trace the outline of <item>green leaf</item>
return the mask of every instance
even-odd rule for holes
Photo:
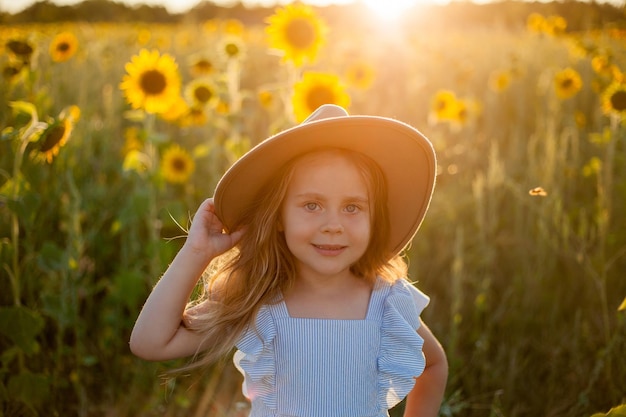
[[[44,321],[40,314],[25,307],[0,307],[0,332],[19,347],[27,354],[36,353],[39,349],[39,345],[35,339],[44,327]]]
[[[42,374],[35,374],[27,371],[23,371],[9,379],[7,390],[11,398],[21,401],[32,406],[38,406],[48,399],[50,392],[50,379],[46,376]]]
[[[5,141],[12,140],[16,137],[18,133],[16,129],[14,127],[10,126],[3,129],[0,133],[0,141]]]
[[[7,197],[12,199],[21,194],[30,190],[30,185],[20,172],[16,177],[10,179],[4,183],[0,189],[0,195]]]
[[[39,252],[37,262],[39,266],[42,270],[47,272],[56,271],[60,271],[67,268],[68,263],[66,259],[64,250],[55,244],[50,242],[45,242]]]
[[[37,121],[38,119],[37,111],[35,105],[31,103],[23,101],[13,101],[8,104],[15,112],[24,113],[28,113],[33,121]]]
[[[116,304],[122,304],[129,308],[131,311],[137,308],[141,300],[145,295],[145,284],[142,272],[130,270],[128,271],[124,271],[115,276],[112,283],[111,294]]]

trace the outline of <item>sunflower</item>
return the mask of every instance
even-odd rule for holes
[[[349,84],[359,89],[365,90],[372,86],[375,76],[375,72],[373,67],[364,61],[357,61],[352,64],[347,68],[346,73],[346,79]]]
[[[604,54],[594,56],[591,60],[591,66],[595,73],[602,75],[611,76],[613,72],[613,66],[612,62],[611,57],[605,54]]]
[[[63,32],[56,35],[53,39],[51,43],[49,48],[49,52],[51,57],[54,62],[61,62],[66,61],[72,57],[76,52],[78,48],[78,41],[76,37],[73,33],[69,32]]]
[[[183,125],[188,126],[201,126],[205,125],[208,121],[208,117],[205,107],[194,106],[190,107],[188,112],[183,119]]]
[[[545,32],[551,35],[559,35],[564,33],[567,27],[567,23],[566,19],[561,16],[557,15],[552,15],[547,18],[545,22]]]
[[[327,28],[311,7],[303,4],[298,3],[286,5],[284,8],[278,8],[275,13],[266,20],[268,24],[266,30],[269,40],[270,47],[282,51],[284,61],[291,61],[295,66],[300,67],[306,62],[310,62],[314,61],[325,39]]]
[[[187,84],[184,90],[184,95],[188,102],[193,106],[200,106],[213,107],[218,104],[219,99],[218,90],[216,84],[211,80],[207,78],[201,78],[193,80]]]
[[[164,120],[171,123],[178,122],[180,123],[183,118],[189,113],[190,108],[187,102],[182,96],[178,96],[178,97],[167,110],[158,115]]]
[[[554,82],[554,86],[556,94],[559,99],[567,99],[572,97],[582,89],[582,80],[578,72],[571,68],[567,68],[555,74]]]
[[[144,153],[137,149],[133,149],[126,153],[124,157],[122,168],[125,172],[133,171],[141,174],[149,170],[151,165],[151,161],[149,157]]]
[[[271,108],[275,102],[276,101],[275,97],[275,93],[270,90],[266,89],[261,89],[261,90],[257,92],[257,99],[262,108],[266,109],[266,110]]]
[[[195,168],[195,164],[189,152],[178,145],[175,144],[170,146],[164,151],[161,164],[161,171],[163,176],[166,181],[175,184],[181,184],[187,182],[193,173]]]
[[[123,147],[121,151],[122,155],[126,155],[132,151],[138,151],[142,149],[144,145],[145,138],[143,133],[137,126],[132,126],[128,127],[124,130],[124,136],[125,142]]]
[[[459,117],[459,113],[457,109],[458,103],[457,98],[454,92],[447,90],[440,90],[435,95],[431,102],[431,108],[429,114],[429,118],[432,124],[443,121],[449,121]]]
[[[476,100],[465,98],[461,99],[458,99],[453,107],[453,111],[450,119],[453,127],[458,130],[466,126],[479,117],[482,111],[482,104]]]
[[[488,83],[491,90],[497,93],[501,93],[508,89],[511,83],[512,75],[510,71],[506,70],[498,70],[500,71],[495,71],[490,74]]]
[[[350,96],[346,93],[346,88],[340,81],[336,75],[326,73],[308,72],[303,75],[302,80],[295,84],[292,100],[294,114],[298,122],[301,122],[320,106],[324,104],[335,104],[346,108],[350,103]]]
[[[152,35],[150,30],[143,28],[145,29],[140,29],[137,34],[137,42],[139,45],[144,46],[148,44],[151,39]]]
[[[223,29],[225,33],[233,35],[243,35],[245,32],[245,27],[243,23],[237,19],[232,18],[226,20],[223,24]]]
[[[230,60],[235,59],[242,59],[245,55],[245,44],[239,36],[231,35],[224,37],[220,43],[219,50],[220,52],[225,58]]]
[[[33,47],[26,41],[22,40],[12,39],[7,42],[6,46],[9,51],[23,62],[30,62],[30,59],[34,51]]]
[[[526,26],[528,31],[534,33],[542,33],[546,25],[546,20],[544,16],[540,14],[535,12],[536,13],[531,13],[528,17],[526,22]]]
[[[36,147],[34,151],[34,160],[44,160],[48,163],[52,162],[54,157],[58,155],[60,150],[68,141],[72,132],[74,125],[78,120],[80,116],[80,109],[76,106],[69,106],[60,113],[58,119],[49,124],[38,139]]]
[[[614,115],[622,118],[626,118],[626,84],[617,82],[614,82],[602,93],[601,98],[603,112],[607,115]]]
[[[214,64],[209,57],[202,55],[197,55],[191,57],[189,61],[189,68],[191,73],[194,77],[198,77],[208,75],[214,72],[215,68]]]
[[[181,83],[177,65],[173,57],[167,54],[162,55],[156,50],[149,51],[143,48],[138,55],[133,56],[131,60],[125,67],[127,73],[124,77],[120,87],[123,91],[128,101],[134,109],[143,109],[149,113],[161,113],[168,110],[178,98],[180,94]]]
[[[2,76],[8,83],[16,81],[23,72],[24,68],[27,68],[21,63],[8,63],[3,66],[2,71]]]

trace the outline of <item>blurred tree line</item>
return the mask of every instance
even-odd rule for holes
[[[456,28],[470,26],[492,27],[497,26],[511,28],[520,27],[530,13],[535,12],[545,15],[558,15],[564,17],[568,23],[568,31],[576,31],[611,26],[618,28],[626,28],[626,5],[618,6],[606,3],[572,1],[568,0],[557,2],[534,2],[506,0],[487,4],[477,4],[466,1],[456,1],[446,5],[423,6],[428,12],[418,12],[404,16],[406,24],[414,25],[418,24],[427,29],[435,25],[452,25]],[[203,1],[184,13],[170,13],[164,6],[153,6],[144,4],[132,6],[109,0],[87,0],[75,5],[57,5],[49,1],[40,1],[17,13],[11,14],[0,10],[0,24],[48,23],[64,21],[69,22],[83,21],[88,22],[134,22],[173,23],[203,21],[216,18],[237,19],[247,25],[262,24],[265,18],[273,12],[274,7],[249,7],[239,2],[231,6],[220,6],[210,1]],[[368,17],[364,7],[358,3],[346,5],[333,5],[318,8],[321,15],[330,23],[340,23],[353,25],[372,24],[373,15]]]

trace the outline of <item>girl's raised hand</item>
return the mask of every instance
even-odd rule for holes
[[[217,256],[233,247],[239,240],[245,231],[242,228],[229,234],[223,232],[223,224],[215,213],[214,198],[209,198],[203,201],[194,215],[188,234],[186,241],[184,245],[195,253],[203,256],[207,262]]]

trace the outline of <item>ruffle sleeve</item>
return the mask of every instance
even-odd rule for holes
[[[234,359],[235,366],[244,375],[243,394],[251,401],[261,400],[265,407],[276,410],[275,374],[276,368],[273,341],[277,333],[274,319],[268,306],[262,306],[257,314],[255,326],[251,326],[243,335],[237,345],[238,350],[235,354]]]
[[[384,304],[381,326],[381,342],[378,360],[379,378],[378,383],[379,391],[378,398],[380,406],[386,409],[390,409],[402,400],[411,390],[415,383],[415,378],[421,375],[425,367],[425,360],[422,350],[423,340],[416,331],[420,325],[419,316],[429,301],[428,297],[404,279],[400,279],[391,286]]]

